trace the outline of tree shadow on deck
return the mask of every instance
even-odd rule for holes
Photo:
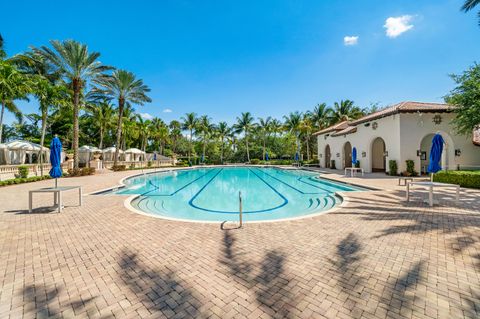
[[[368,308],[367,304],[370,299],[376,299],[378,303],[381,303],[388,313],[393,316],[393,313],[399,314],[402,307],[404,311],[411,311],[413,307],[414,293],[416,288],[416,284],[422,280],[424,261],[418,261],[399,278],[390,277],[385,284],[380,296],[372,296],[365,289],[368,284],[368,280],[372,276],[366,277],[369,273],[373,273],[369,265],[365,263],[365,255],[361,253],[362,249],[362,245],[357,235],[350,233],[337,244],[337,251],[335,260],[329,260],[338,275],[337,282],[339,288],[347,297],[343,306],[347,308],[353,317],[359,317]]]
[[[143,265],[138,259],[136,254],[127,250],[124,250],[119,264],[121,271],[120,275],[127,287],[131,290],[147,309],[151,314],[160,313],[167,317],[191,317],[196,318],[200,316],[198,309],[200,306],[192,291],[181,282],[174,272],[168,269],[160,270],[152,270]]]
[[[23,317],[41,318],[64,317],[78,316],[87,317],[93,317],[105,319],[114,317],[112,315],[108,316],[100,316],[94,303],[97,297],[93,297],[85,299],[79,298],[80,299],[61,305],[58,298],[62,290],[62,288],[58,286],[50,289],[44,286],[36,285],[26,285],[22,292],[25,304]]]
[[[256,301],[263,311],[268,314],[273,318],[287,318],[291,317],[291,310],[296,303],[289,290],[288,286],[291,280],[285,273],[284,267],[286,259],[283,253],[277,250],[268,250],[259,265],[252,263],[247,253],[235,244],[236,238],[230,230],[224,230],[222,255],[219,262],[227,267],[230,274],[240,285],[248,290],[254,289]]]

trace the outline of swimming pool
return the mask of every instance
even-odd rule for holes
[[[175,219],[202,221],[237,221],[239,217],[239,191],[242,196],[244,221],[253,221],[274,220],[298,217],[316,213],[328,210],[341,203],[342,198],[335,193],[362,190],[361,188],[320,178],[317,173],[300,170],[289,170],[277,168],[245,167],[220,167],[165,171],[132,177],[124,181],[125,187],[113,192],[122,195],[138,195],[130,204],[136,209],[148,214]]]

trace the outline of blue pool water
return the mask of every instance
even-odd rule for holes
[[[117,194],[132,195],[136,194],[141,195],[132,201],[132,206],[139,210],[151,214],[171,218],[202,221],[237,221],[239,209],[239,191],[242,195],[243,205],[243,217],[245,221],[275,220],[302,216],[327,210],[341,203],[341,198],[334,193],[362,190],[356,187],[319,178],[317,173],[299,170],[288,170],[276,168],[242,167],[223,167],[221,168],[206,168],[160,172],[138,176],[125,180],[125,187],[115,192]]]

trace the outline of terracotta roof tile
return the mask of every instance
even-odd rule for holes
[[[342,130],[350,126],[348,121],[342,121],[342,122],[335,124],[329,127],[319,131],[313,134],[314,135],[319,135],[327,133],[334,131],[337,131]]]
[[[354,133],[357,131],[357,127],[355,126],[348,126],[348,127],[340,131],[338,131],[332,134],[332,136],[339,136]]]

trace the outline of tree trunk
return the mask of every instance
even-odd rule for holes
[[[119,149],[121,144],[122,128],[122,120],[123,114],[124,102],[125,102],[123,97],[119,97],[118,102],[119,112],[117,124],[116,141],[116,147],[114,157],[114,166],[117,166],[119,153]]]
[[[310,159],[310,155],[309,144],[309,140],[307,136],[306,140],[306,144],[307,158],[308,162]]]
[[[5,104],[2,100],[1,106],[0,119],[0,143],[2,142],[3,126],[3,119],[5,108]]]
[[[44,110],[42,112],[42,122],[41,137],[40,146],[41,144],[41,149],[39,153],[39,157],[40,171],[42,177],[43,175],[43,149],[45,136],[46,130],[47,112],[48,111]]]
[[[79,155],[78,151],[79,145],[79,105],[80,93],[82,86],[80,79],[73,79],[73,117],[73,140],[72,142],[73,152],[74,168],[79,168]]]
[[[245,133],[246,148],[247,154],[247,159],[249,163],[250,161],[249,150],[248,139],[248,135],[246,131]]]
[[[103,128],[100,128],[100,136],[99,149],[101,150],[103,147],[103,139],[104,137]]]
[[[191,129],[190,131],[189,146],[188,159],[190,164],[191,158],[192,144],[192,140],[193,130]]]
[[[264,135],[263,142],[263,161],[267,160],[266,159],[266,144],[265,137]]]
[[[224,146],[224,139],[222,136],[221,143],[221,164],[223,164],[223,160]]]
[[[202,163],[206,162],[205,161],[205,157],[206,143],[206,137],[204,134],[203,145],[202,159]]]

